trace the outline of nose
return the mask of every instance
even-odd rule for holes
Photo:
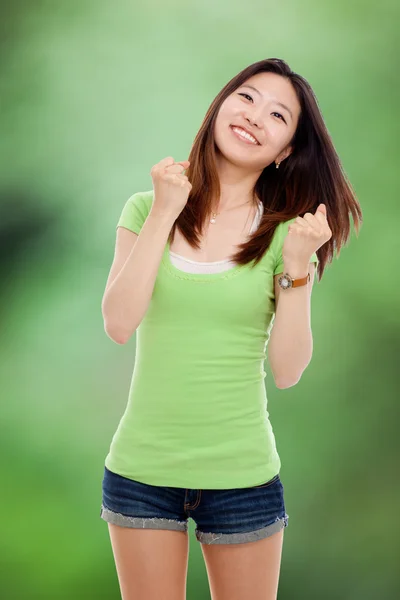
[[[258,120],[257,118],[246,117],[246,119],[252,126],[259,127]]]

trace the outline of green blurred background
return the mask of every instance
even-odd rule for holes
[[[113,343],[104,332],[100,304],[113,255],[116,223],[126,199],[134,192],[151,189],[150,168],[167,155],[185,160],[209,104],[226,82],[245,66],[267,57],[282,57],[311,83],[345,170],[354,186],[364,214],[364,224],[313,289],[312,312],[314,359],[296,386],[282,391],[275,388],[268,364],[266,383],[270,415],[281,459],[289,526],[285,532],[278,600],[393,600],[400,597],[399,560],[399,324],[398,231],[399,135],[398,4],[389,0],[381,2],[264,2],[139,2],[92,0],[53,2],[20,0],[3,5],[0,27],[1,51],[0,219],[1,238],[1,459],[1,559],[0,596],[5,599],[119,599],[120,593],[106,524],[99,516],[104,459],[127,400],[135,352],[135,336],[125,347]],[[209,599],[207,575],[191,520],[188,600]]]

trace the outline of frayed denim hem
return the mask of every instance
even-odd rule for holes
[[[198,541],[205,544],[225,544],[242,543],[264,539],[278,532],[283,528],[288,526],[289,515],[285,514],[286,515],[282,518],[277,517],[274,523],[255,531],[229,534],[207,533],[202,532],[196,529],[195,534]]]
[[[174,519],[142,517],[134,517],[115,512],[107,508],[102,503],[100,513],[100,517],[107,522],[113,524],[118,525],[123,527],[134,528],[163,529],[182,531],[187,531],[188,527],[187,521],[179,521]]]

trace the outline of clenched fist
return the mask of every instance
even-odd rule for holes
[[[183,175],[183,171],[189,167],[190,162],[186,160],[176,163],[172,157],[166,157],[152,167],[150,172],[153,182],[154,195],[153,204],[151,210],[153,214],[162,215],[168,215],[177,218],[186,204],[192,186],[186,175]]]
[[[320,204],[317,209],[314,215],[308,211],[303,217],[298,216],[294,222],[289,225],[287,234],[284,240],[282,252],[283,256],[285,262],[297,262],[303,264],[308,264],[311,256],[315,252],[332,237],[332,232],[328,224],[325,204]]]

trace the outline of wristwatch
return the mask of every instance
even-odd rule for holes
[[[307,284],[310,279],[310,273],[308,273],[306,277],[294,279],[287,273],[283,273],[278,279],[278,283],[281,289],[285,290],[292,287],[299,287]]]

